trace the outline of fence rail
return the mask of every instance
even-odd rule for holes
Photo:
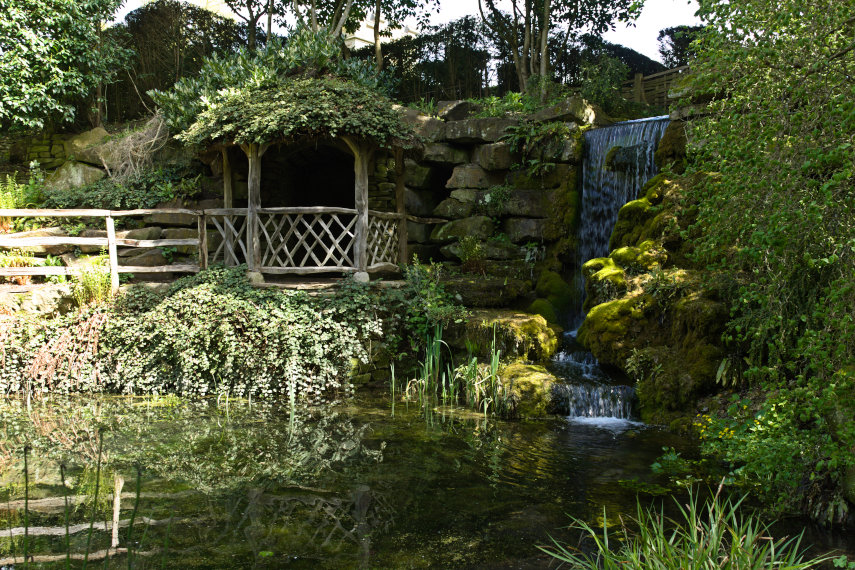
[[[120,273],[166,273],[197,272],[208,267],[209,262],[221,262],[230,267],[247,263],[263,273],[284,274],[304,274],[328,272],[355,272],[360,270],[357,261],[357,210],[344,208],[304,207],[300,208],[262,208],[255,210],[254,217],[247,208],[226,208],[195,210],[183,208],[123,210],[81,209],[0,209],[0,218],[29,217],[54,218],[103,218],[107,237],[45,236],[16,237],[0,234],[0,248],[9,249],[60,246],[85,246],[107,248],[112,289],[118,290]],[[365,264],[370,271],[392,269],[405,261],[401,238],[407,220],[423,223],[435,223],[443,220],[426,219],[404,214],[368,210]],[[117,236],[114,223],[117,218],[161,214],[179,214],[196,217],[197,237],[180,239],[132,239]],[[195,247],[198,262],[144,267],[119,264],[118,247],[150,248],[171,247]],[[81,272],[80,268],[53,266],[0,268],[0,277],[74,275]],[[251,242],[250,234],[251,218],[257,223],[253,232],[257,239],[257,251]]]
[[[682,75],[689,71],[689,66],[682,66],[645,76],[639,73],[635,75],[634,79],[624,82],[622,86],[622,95],[625,99],[664,107],[668,106],[668,93],[675,81]]]

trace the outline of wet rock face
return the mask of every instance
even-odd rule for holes
[[[87,164],[69,161],[71,162],[66,162],[46,178],[45,183],[45,189],[51,191],[61,191],[79,187],[94,183],[106,177],[105,171],[101,169]]]
[[[578,340],[602,362],[632,373],[637,381],[637,392],[643,417],[647,421],[666,422],[671,416],[691,410],[697,399],[715,390],[715,373],[725,353],[721,344],[721,337],[729,312],[718,291],[710,286],[704,270],[674,266],[675,259],[683,263],[682,244],[672,241],[686,215],[681,209],[679,197],[689,181],[659,176],[648,184],[643,198],[626,204],[621,210],[610,242],[612,250],[608,257],[590,260],[583,267],[587,296],[586,302],[587,316],[578,333]]]

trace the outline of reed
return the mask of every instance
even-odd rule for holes
[[[569,564],[571,568],[606,570],[710,570],[724,568],[752,570],[770,568],[792,570],[815,567],[827,561],[830,557],[805,559],[805,551],[801,545],[802,535],[776,539],[771,536],[769,525],[762,523],[757,514],[743,512],[744,497],[738,500],[722,499],[719,491],[702,506],[696,493],[691,494],[686,506],[677,502],[680,515],[677,520],[666,517],[661,509],[643,508],[638,501],[636,517],[621,518],[619,530],[612,532],[604,509],[602,530],[593,528],[579,519],[572,519],[571,530],[581,531],[589,546],[584,550],[553,540],[553,545],[539,548],[559,561]]]

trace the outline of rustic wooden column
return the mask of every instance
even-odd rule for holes
[[[221,149],[222,156],[223,176],[223,190],[224,202],[223,207],[227,209],[233,208],[233,188],[232,171],[228,155],[228,146]],[[232,255],[234,251],[234,235],[228,229],[229,225],[234,226],[234,220],[232,216],[225,216],[223,226],[225,233],[224,238],[228,244],[224,248],[224,259],[223,261],[226,266],[234,266],[238,265],[238,260],[236,256]]]
[[[646,102],[644,94],[643,77],[643,73],[635,73],[633,80],[633,98],[634,102],[642,103]]]
[[[342,138],[354,154],[355,184],[355,207],[357,214],[355,237],[355,250],[354,254],[356,269],[355,280],[366,282],[370,279],[367,272],[368,266],[368,191],[369,165],[374,149],[364,144],[358,144],[346,136]]]
[[[116,237],[114,219],[109,214],[106,218],[106,227],[108,246],[108,251],[111,285],[111,292],[113,296],[118,293],[120,284],[119,282],[118,263]]]
[[[199,266],[200,270],[204,270],[208,269],[208,254],[207,221],[207,217],[204,211],[199,214],[197,219],[198,229],[198,240],[199,238],[198,252]]]
[[[395,193],[396,203],[396,211],[399,215],[398,224],[398,238],[399,244],[398,263],[405,264],[408,262],[407,255],[408,233],[406,213],[405,194],[405,176],[404,157],[403,148],[397,147],[394,156],[395,161],[396,183]]]
[[[261,206],[260,201],[260,188],[261,158],[269,145],[255,143],[241,144],[241,147],[248,159],[249,168],[248,177],[248,201],[247,224],[247,237],[248,255],[247,264],[250,272],[259,273],[261,265],[261,250],[258,211]]]

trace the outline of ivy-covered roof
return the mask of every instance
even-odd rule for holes
[[[328,76],[319,78],[292,77],[277,83],[251,88],[245,87],[220,90],[212,99],[204,101],[202,109],[190,126],[176,136],[185,143],[208,144],[219,142],[242,144],[247,143],[291,142],[299,139],[347,136],[363,141],[372,142],[382,147],[411,146],[414,140],[412,128],[404,123],[389,99],[370,88],[351,81]]]

